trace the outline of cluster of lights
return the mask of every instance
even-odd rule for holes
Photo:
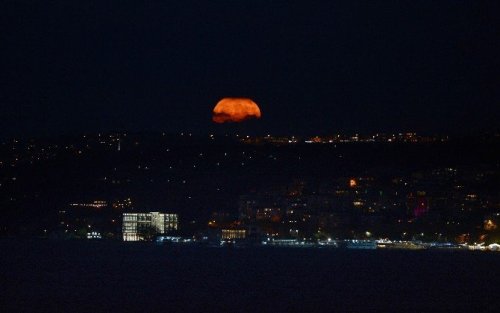
[[[98,208],[103,208],[107,207],[107,201],[96,200],[91,203],[71,203],[70,206],[77,207],[81,207]]]

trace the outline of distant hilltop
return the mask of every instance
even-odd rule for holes
[[[438,134],[422,134],[414,132],[366,133],[342,133],[314,135],[288,134],[272,134],[270,133],[259,135],[246,134],[242,131],[235,130],[233,133],[215,133],[201,134],[187,131],[174,133],[170,132],[154,131],[145,131],[141,132],[133,131],[114,131],[82,133],[47,136],[20,136],[1,139],[0,144],[7,145],[19,143],[36,142],[73,142],[83,141],[91,143],[110,144],[117,147],[119,142],[130,141],[136,139],[144,141],[167,140],[174,142],[182,142],[227,141],[251,143],[292,144],[303,143],[307,144],[322,143],[352,143],[356,142],[365,143],[371,143],[375,142],[386,143],[425,143],[454,141],[483,142],[495,142],[500,141],[500,132],[494,132],[466,135]]]

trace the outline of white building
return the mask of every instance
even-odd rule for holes
[[[165,234],[169,232],[169,231],[178,229],[178,214],[170,214],[158,212],[150,212],[148,213],[123,213],[123,220],[122,227],[123,241],[139,241],[146,240],[148,235]]]

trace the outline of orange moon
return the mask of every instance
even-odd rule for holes
[[[213,110],[213,115],[212,119],[215,123],[236,122],[241,122],[245,120],[254,118],[258,119],[261,118],[261,113],[260,109],[256,103],[250,99],[246,98],[224,98],[219,101]]]

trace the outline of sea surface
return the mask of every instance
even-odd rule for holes
[[[408,251],[352,250],[305,248],[223,248],[160,246],[152,244],[130,244],[114,242],[19,240],[0,240],[0,312],[268,312],[500,312],[500,253],[452,251]]]

